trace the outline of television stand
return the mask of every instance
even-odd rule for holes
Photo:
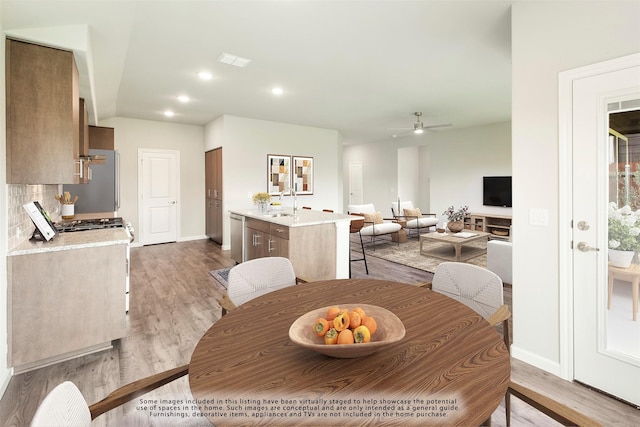
[[[490,233],[490,239],[496,239],[509,240],[511,231],[512,217],[507,215],[484,214],[480,213],[471,213],[465,220],[465,228],[476,231],[480,231]]]

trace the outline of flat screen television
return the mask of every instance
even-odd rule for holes
[[[483,205],[489,206],[512,207],[512,176],[485,176],[483,179]]]

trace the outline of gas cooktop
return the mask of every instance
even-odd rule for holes
[[[123,221],[121,217],[114,218],[108,218],[94,219],[78,220],[62,221],[54,224],[58,232],[72,232],[98,229],[113,228],[120,228],[124,227]]]

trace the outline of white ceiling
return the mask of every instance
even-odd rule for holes
[[[511,60],[510,1],[301,1],[196,1],[2,0],[0,14],[4,30],[10,33],[32,28],[87,25],[89,30],[89,58],[92,63],[96,117],[100,120],[114,116],[202,125],[223,114],[339,130],[346,144],[371,142],[389,139],[393,128],[411,128],[418,110],[425,125],[452,123],[451,127],[432,132],[511,120]],[[253,60],[243,69],[216,62],[223,51]],[[203,69],[213,72],[214,78],[206,83],[197,79],[196,74]],[[175,98],[182,93],[191,96],[192,102],[183,105]],[[272,86],[281,85],[285,93],[278,98],[271,94]],[[170,120],[161,114],[166,108],[176,111]]]

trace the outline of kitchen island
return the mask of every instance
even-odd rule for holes
[[[241,218],[243,227],[231,232],[231,251],[237,250],[234,245],[242,244],[242,261],[269,256],[282,256],[290,259],[297,276],[308,281],[349,278],[349,232],[351,219],[358,218],[350,215],[303,209],[294,213],[291,208],[279,211],[262,214],[256,210],[230,210],[231,215]]]
[[[123,228],[114,228],[57,234],[51,241],[25,241],[8,252],[7,263],[8,284],[9,366],[13,367],[16,373],[30,370],[81,355],[109,348],[112,340],[126,336],[126,290],[128,274],[129,233]]]

